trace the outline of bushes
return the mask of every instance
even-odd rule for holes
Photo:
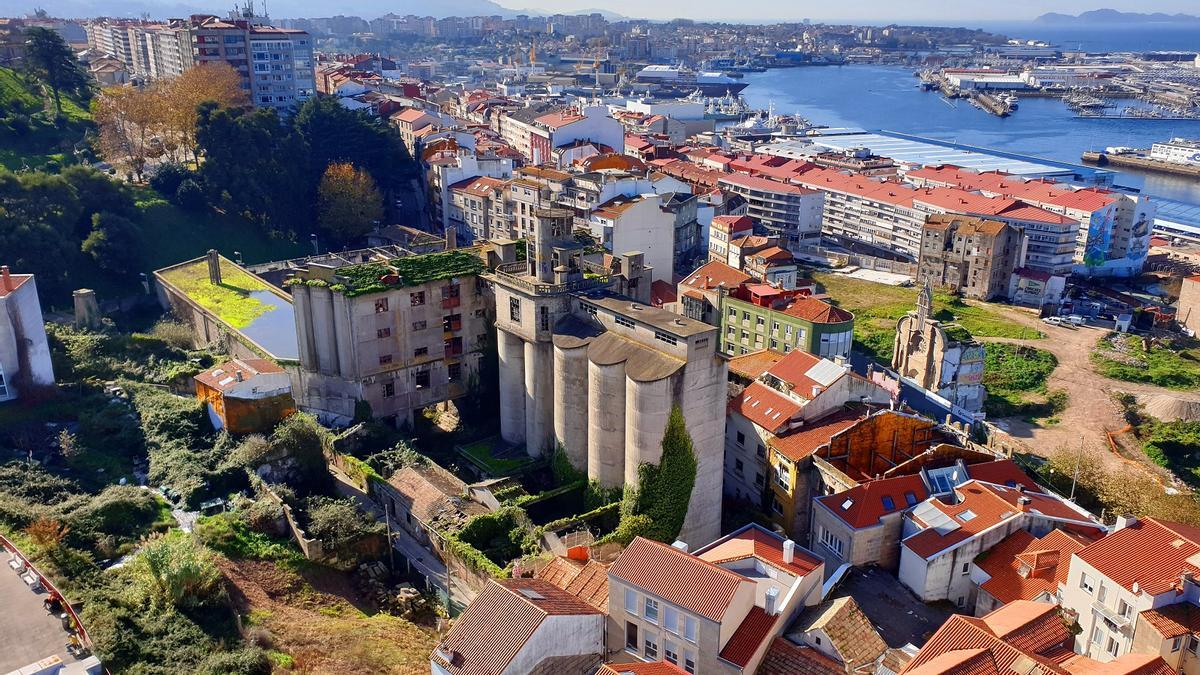
[[[385,527],[369,515],[359,510],[354,500],[350,498],[339,499],[318,496],[308,498],[306,534],[321,541],[327,552],[337,555],[341,555],[366,538],[383,534]]]
[[[174,196],[174,203],[186,211],[197,212],[204,210],[207,206],[207,201],[202,188],[195,180],[189,178],[183,181],[179,186]]]
[[[167,162],[159,165],[155,171],[149,176],[148,182],[151,188],[168,199],[173,198],[184,181],[190,180],[194,181],[196,174],[180,164]]]
[[[668,543],[674,541],[678,536],[686,516],[696,476],[697,464],[693,451],[693,445],[681,410],[676,406],[671,411],[662,442],[662,456],[658,465],[643,464],[638,468],[639,480],[637,489],[627,488],[622,514],[622,521],[612,538],[623,537],[630,533]],[[631,521],[634,516],[645,516],[647,520],[639,519]]]
[[[504,507],[494,512],[474,516],[456,533],[448,537],[482,555],[491,565],[482,564],[473,553],[456,550],[456,554],[478,570],[497,576],[503,576],[502,568],[525,553],[537,552],[537,541],[532,541],[525,526],[526,518],[521,509],[514,507]]]
[[[128,565],[134,592],[149,604],[162,608],[170,607],[177,608],[197,607],[214,603],[223,598],[222,577],[216,566],[213,554],[191,535],[180,531],[150,539]]]
[[[208,657],[198,668],[197,672],[201,675],[269,675],[272,671],[272,663],[266,652],[262,649],[255,647],[249,647],[240,650],[228,652],[217,652]]]

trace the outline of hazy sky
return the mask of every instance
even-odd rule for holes
[[[551,11],[604,8],[629,16],[651,18],[693,17],[735,20],[811,18],[815,20],[849,20],[879,22],[895,20],[935,20],[939,23],[979,21],[1018,21],[1030,19],[1047,12],[1077,13],[1098,8],[1108,8],[1136,12],[1200,13],[1200,3],[1196,0],[1055,0],[944,0],[847,0],[843,2],[831,2],[762,0],[612,0],[497,0],[503,5],[511,7],[528,7]]]

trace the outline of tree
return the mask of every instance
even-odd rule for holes
[[[321,541],[327,551],[339,555],[344,553],[353,545],[365,537],[382,533],[383,526],[370,516],[359,510],[352,498],[337,499],[328,497],[315,496],[308,500],[308,512],[309,524],[306,532],[311,536]]]
[[[79,443],[76,435],[66,429],[62,429],[57,436],[57,441],[60,453],[64,458],[71,459],[76,457],[82,454],[83,448]]]
[[[93,216],[98,213],[105,212],[131,218],[137,217],[138,213],[130,187],[91,167],[80,165],[72,165],[63,170],[60,174],[74,189],[80,202],[80,216],[77,221],[76,230],[78,237],[83,238],[89,234],[93,225]]]
[[[187,211],[198,212],[204,210],[207,205],[207,201],[202,188],[194,179],[188,178],[181,182],[174,196],[174,201],[178,206]]]
[[[103,153],[115,162],[127,164],[137,179],[141,181],[147,160],[152,155],[152,140],[158,136],[162,123],[161,92],[154,88],[142,90],[130,87],[109,87],[104,89],[92,104],[93,117],[100,128],[99,140]]]
[[[348,163],[329,164],[321,180],[318,191],[318,225],[342,241],[356,239],[370,232],[383,216],[382,198],[375,182],[369,173]]]
[[[56,31],[42,27],[35,27],[27,30],[26,63],[30,72],[40,79],[52,92],[57,116],[62,116],[61,92],[66,91],[82,95],[87,92],[88,76],[79,63],[69,45]]]
[[[93,228],[81,246],[81,250],[95,260],[101,269],[121,275],[127,275],[135,272],[142,258],[140,243],[140,228],[130,220],[120,215],[104,212],[93,215]]]
[[[221,107],[229,108],[247,106],[249,100],[241,87],[241,76],[228,64],[222,62],[193,66],[177,77],[163,83],[161,114],[166,134],[172,138],[174,145],[183,150],[185,156],[190,155],[193,160],[197,160],[198,107],[204,103],[213,103]]]
[[[6,262],[16,271],[35,274],[44,298],[64,289],[69,268],[78,256],[78,237],[75,232],[76,224],[82,213],[81,204],[75,191],[63,176],[46,175],[38,172],[15,175],[0,166],[0,250],[8,258]]]

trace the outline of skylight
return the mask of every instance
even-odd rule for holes
[[[852,498],[847,498],[841,505],[842,510],[848,510],[854,503]]]
[[[519,592],[528,598],[533,599],[544,599],[544,596],[532,589],[524,588],[519,590]]]
[[[882,503],[885,510],[890,511],[895,510],[895,505],[894,501],[892,497],[888,495],[884,495],[882,498]]]
[[[975,518],[976,514],[969,509],[957,514],[957,516],[962,522],[967,522]]]
[[[904,495],[906,502],[910,507],[916,505],[917,501],[916,495],[911,491],[907,491]]]

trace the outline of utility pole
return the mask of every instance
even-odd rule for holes
[[[385,524],[387,535],[387,543],[389,555],[389,566],[392,573],[395,574],[394,555],[395,548],[390,523],[389,500],[384,500]]]
[[[1080,447],[1077,456],[1073,474],[1072,483],[1069,500],[1073,501],[1075,497],[1076,486],[1079,474],[1081,461],[1084,448],[1084,437],[1081,433],[1080,440]]]

